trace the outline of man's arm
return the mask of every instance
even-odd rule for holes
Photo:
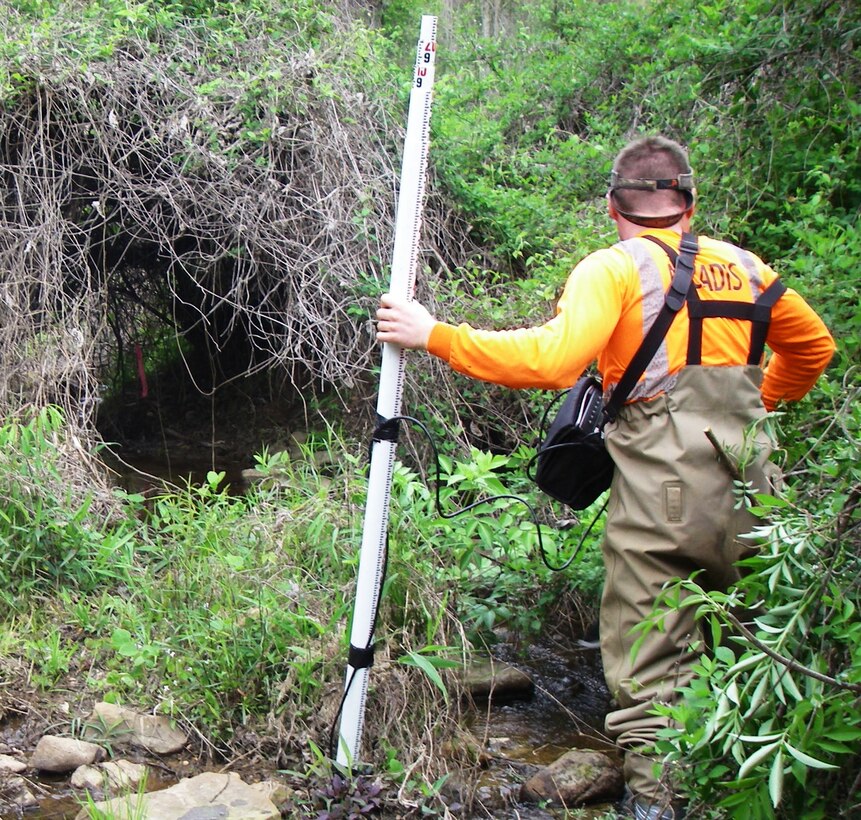
[[[483,330],[464,324],[454,325],[437,321],[420,303],[398,300],[390,294],[384,295],[376,315],[378,324],[377,340],[415,349],[423,349],[447,362],[454,370],[478,379],[514,388],[564,389],[570,386],[582,372],[604,349],[619,319],[622,307],[622,278],[629,272],[626,267],[627,257],[610,249],[592,254],[580,263],[569,277],[553,318],[543,324],[506,330]]]
[[[801,399],[812,387],[829,363],[836,348],[833,338],[821,319],[799,294],[789,288],[773,308],[767,343],[773,353],[768,363],[763,380],[762,391],[764,406],[771,411],[779,401],[793,401]]]

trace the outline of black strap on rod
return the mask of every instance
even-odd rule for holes
[[[348,653],[348,664],[354,669],[361,669],[373,667],[374,659],[375,647],[373,643],[367,647],[362,648],[351,644]]]
[[[385,419],[377,413],[377,426],[372,434],[372,441],[388,441],[397,442],[400,429],[400,417]]]

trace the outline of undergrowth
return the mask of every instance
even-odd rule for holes
[[[315,748],[327,750],[346,667],[347,628],[352,614],[366,486],[364,461],[346,441],[334,438],[311,440],[303,457],[263,453],[257,459],[262,480],[242,496],[228,493],[221,473],[211,472],[203,484],[138,494],[115,491],[116,509],[94,529],[86,494],[72,504],[55,464],[64,419],[54,408],[0,427],[5,488],[0,506],[3,588],[4,677],[28,665],[27,685],[47,695],[53,688],[72,688],[77,698],[109,700],[169,715],[201,739],[201,753],[218,760],[257,753],[290,770],[315,765]],[[444,517],[469,503],[508,490],[503,482],[516,479],[522,456],[508,458],[473,452],[468,460],[441,459],[440,514],[436,507],[436,476],[421,477],[399,462],[394,473],[388,566],[377,627],[378,649],[369,704],[376,718],[366,741],[367,759],[394,778],[410,776],[413,789],[432,802],[439,797],[432,785],[453,764],[440,756],[425,757],[420,749],[458,733],[460,673],[476,644],[486,645],[501,626],[532,637],[542,628],[542,614],[566,595],[585,600],[599,582],[600,560],[593,546],[578,579],[553,573],[540,558],[536,527],[524,505],[507,497],[455,519]],[[575,535],[541,524],[542,542],[548,562],[561,563]],[[333,457],[313,458],[327,448]]]
[[[267,482],[243,497],[229,496],[216,472],[204,484],[142,497],[106,493],[86,433],[106,382],[118,393],[132,368],[126,352],[143,339],[155,363],[200,353],[206,380],[271,366],[300,389],[323,382],[346,394],[377,356],[367,319],[385,282],[399,137],[394,111],[405,100],[409,74],[399,66],[409,22],[425,10],[412,0],[385,4],[376,27],[352,5],[207,0],[76,3],[57,0],[15,0],[1,39],[3,177],[11,192],[2,224],[4,389],[11,407],[0,426],[0,671],[45,691],[75,677],[87,696],[145,704],[195,728],[214,757],[260,749],[274,760],[318,766],[342,684],[365,488],[363,459],[347,441],[316,442],[337,452],[334,470],[261,454]],[[722,598],[687,587],[715,638],[727,638],[672,715],[679,724],[661,748],[680,759],[691,790],[726,816],[755,818],[838,815],[858,808],[856,687],[857,679],[858,428],[859,292],[859,6],[849,1],[650,3],[541,2],[525,5],[445,4],[432,128],[429,199],[418,294],[444,319],[504,328],[545,321],[573,263],[613,239],[603,200],[611,158],[631,136],[659,131],[688,144],[698,177],[697,230],[745,244],[766,259],[821,312],[839,343],[838,355],[811,399],[785,410],[786,471],[795,494],[769,506],[758,536],[764,548],[742,586]],[[396,469],[374,702],[382,718],[370,754],[430,812],[446,762],[425,752],[435,732],[454,731],[458,663],[503,625],[533,635],[558,596],[596,597],[602,573],[594,539],[567,573],[554,574],[538,556],[538,534],[523,505],[503,499],[457,520],[438,515],[421,444]],[[428,360],[412,361],[406,403],[439,434],[447,428],[441,494],[445,513],[505,488],[523,493],[522,468],[544,397],[469,382]],[[549,562],[564,562],[588,518],[572,522],[536,503]],[[321,809],[356,796],[378,800],[372,784],[334,783],[315,797]],[[743,599],[764,608],[750,635],[736,634],[730,604]],[[31,411],[60,398],[66,408]]]

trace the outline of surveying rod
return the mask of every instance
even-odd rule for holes
[[[390,495],[395,456],[397,423],[384,424],[400,414],[404,372],[404,351],[398,345],[383,343],[377,410],[379,428],[375,433],[371,449],[368,485],[353,618],[336,762],[345,765],[358,761],[368,684],[368,672],[373,660],[373,628],[380,596],[386,548]],[[435,65],[436,35],[436,16],[422,16],[402,161],[389,292],[404,299],[413,299],[415,284],[429,142],[429,129]]]

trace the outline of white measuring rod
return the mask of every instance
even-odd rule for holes
[[[392,440],[374,439],[371,451],[370,470],[350,643],[350,661],[347,667],[337,755],[337,761],[343,765],[358,762],[364,717],[375,618],[380,596],[386,548],[390,497],[396,445],[393,435]],[[404,299],[412,299],[415,287],[429,142],[429,129],[435,66],[436,40],[436,16],[422,16],[402,161],[389,292]],[[400,415],[404,373],[404,350],[396,345],[384,342],[377,405],[378,421],[383,422]]]

